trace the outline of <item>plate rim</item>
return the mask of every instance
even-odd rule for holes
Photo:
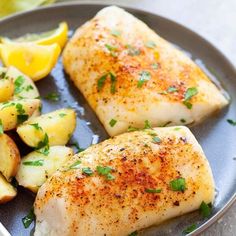
[[[128,11],[135,11],[140,13],[149,15],[152,17],[157,17],[173,25],[175,25],[189,32],[206,44],[220,56],[236,74],[236,67],[230,59],[226,56],[224,52],[211,42],[205,38],[197,32],[186,26],[180,23],[161,15],[145,10],[143,10],[134,6],[127,6],[123,4],[112,4],[90,1],[83,2],[77,1],[78,2],[73,1],[71,2],[66,2],[58,3],[48,6],[43,6],[25,11],[16,13],[6,17],[0,20],[0,25],[4,25],[4,23],[8,21],[17,19],[19,17],[23,17],[28,14],[32,14],[32,13],[41,11],[66,7],[79,6],[84,5],[84,6],[88,5],[99,6],[99,7],[116,6],[123,8]],[[192,233],[188,234],[193,236],[198,235],[204,231],[212,225],[223,216],[236,201],[236,189],[235,192],[227,202],[220,209],[215,215],[208,219],[201,225],[195,230]]]

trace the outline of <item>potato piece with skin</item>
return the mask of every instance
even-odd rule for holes
[[[6,203],[7,202],[11,200],[15,197],[17,193],[15,188],[9,183],[7,181],[0,173],[0,204]]]
[[[27,116],[30,117],[34,114],[35,116],[37,110],[40,110],[41,106],[41,101],[38,99],[23,99],[21,100],[15,101],[11,101],[4,103],[0,103],[0,119],[1,119],[4,131],[15,129],[18,124],[23,120],[27,118]]]
[[[39,97],[39,93],[37,88],[34,83],[33,80],[26,75],[24,74],[16,68],[12,66],[11,66],[7,69],[6,76],[7,77],[13,80],[14,86],[14,95],[13,99],[21,99],[23,98],[34,99]]]
[[[8,135],[4,134],[0,135],[0,171],[9,182],[13,176],[14,177],[16,175],[20,162],[20,154],[18,149],[15,143]]]
[[[4,102],[9,100],[12,99],[14,92],[14,84],[12,79],[6,76],[6,73],[7,69],[2,67],[1,69],[0,67],[0,102]]]
[[[25,122],[17,128],[17,132],[23,141],[28,145],[32,147],[38,147],[40,142],[44,142],[48,137],[48,142],[49,146],[64,145],[68,142],[72,133],[74,132],[76,125],[76,115],[74,110],[70,109],[60,109],[34,118],[30,118],[29,120]]]
[[[34,192],[37,192],[39,187],[59,168],[72,157],[73,153],[73,149],[68,147],[62,146],[54,146],[49,148],[49,153],[47,156],[39,152],[41,151],[34,151],[29,154],[22,159],[20,167],[18,172],[16,178],[19,184],[24,187],[29,189]]]

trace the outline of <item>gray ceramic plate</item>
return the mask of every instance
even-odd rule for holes
[[[172,220],[158,227],[153,227],[142,232],[140,234],[151,235],[181,235],[184,228],[193,223],[199,223],[199,228],[193,233],[199,233],[219,218],[235,200],[236,180],[236,162],[234,157],[236,156],[236,127],[229,125],[226,121],[227,118],[236,119],[236,73],[233,67],[219,51],[201,37],[180,25],[159,16],[133,9],[126,9],[130,12],[145,22],[160,35],[184,50],[195,60],[200,59],[207,67],[215,71],[218,76],[220,81],[231,96],[232,100],[230,107],[220,113],[216,116],[210,118],[200,125],[190,128],[202,146],[211,165],[216,183],[216,188],[217,195],[212,216],[207,220],[203,220],[197,212],[186,215]],[[36,82],[42,97],[51,92],[59,92],[61,95],[61,100],[55,103],[43,100],[43,112],[47,112],[62,107],[72,106],[77,110],[78,116],[78,126],[73,139],[78,141],[81,147],[87,147],[99,137],[100,142],[108,137],[102,126],[82,95],[79,93],[65,75],[60,60],[50,75],[42,81]],[[104,5],[72,4],[68,5],[61,5],[44,8],[10,17],[0,22],[0,35],[15,37],[26,33],[44,31],[56,27],[60,21],[68,21],[71,30],[73,30],[95,15]],[[18,195],[14,200],[7,204],[0,206],[0,220],[10,232],[14,236],[25,235],[29,235],[33,228],[24,229],[21,220],[27,213],[32,206],[35,197],[23,189],[19,189]],[[213,79],[215,75],[210,75]]]

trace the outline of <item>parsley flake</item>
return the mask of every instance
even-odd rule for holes
[[[68,114],[62,113],[60,113],[59,115],[60,117],[64,117]]]
[[[130,45],[126,45],[126,47],[128,50],[128,55],[133,56],[137,56],[141,54],[139,53],[141,53],[139,49],[135,47]]]
[[[139,234],[137,233],[139,232],[135,231],[131,233],[127,236],[137,236]]]
[[[145,189],[145,192],[150,193],[161,193],[162,189]]]
[[[115,29],[113,29],[109,32],[114,36],[117,37],[121,35],[121,32]]]
[[[137,86],[139,88],[141,88],[145,82],[149,81],[151,79],[151,75],[150,72],[146,71],[142,71],[140,74],[139,80]]]
[[[33,209],[31,209],[28,214],[24,217],[22,218],[22,222],[25,228],[28,228],[35,219],[35,217]]]
[[[110,92],[113,94],[114,94],[116,90],[115,85],[116,87],[116,76],[111,72],[108,73],[104,75],[99,79],[98,78],[97,84],[97,88],[99,92],[100,92],[103,87],[105,84],[106,78],[107,80],[108,75],[110,76],[111,86]]]
[[[151,48],[155,48],[156,46],[156,44],[152,41],[147,41],[145,44],[146,47]]]
[[[187,227],[187,228],[183,230],[183,234],[188,234],[192,232],[196,229],[197,229],[197,225],[195,224],[193,224]]]
[[[152,127],[149,121],[147,120],[145,120],[144,125],[144,129],[152,129]]]
[[[167,90],[168,94],[169,93],[177,92],[178,90],[176,87],[172,86],[170,86]]]
[[[99,175],[105,176],[107,180],[113,180],[116,178],[110,173],[112,170],[112,168],[107,166],[101,167],[103,166],[97,166],[96,169]]]
[[[196,87],[190,87],[192,88],[188,88],[185,93],[184,95],[184,99],[183,104],[189,109],[193,108],[192,107],[192,105],[189,101],[192,97],[198,94],[198,91]]]
[[[200,214],[205,218],[207,218],[211,215],[212,211],[212,205],[211,203],[207,204],[203,201],[200,206],[199,211],[200,209]]]
[[[85,167],[83,168],[82,169],[82,173],[88,175],[88,176],[92,176],[93,174],[93,172],[90,167]]]
[[[160,143],[161,141],[162,140],[158,137],[157,136],[153,137],[153,142],[156,143]]]
[[[82,163],[80,162],[82,161],[78,160],[76,162],[69,166],[69,169],[78,169],[80,164]]]
[[[236,126],[236,121],[235,121],[231,119],[227,119],[227,122],[233,126]]]
[[[111,127],[114,127],[117,122],[117,120],[113,119],[111,119],[109,123]]]
[[[158,63],[154,63],[150,66],[154,69],[158,69]]]
[[[2,121],[0,118],[0,134],[1,136],[4,132]]]
[[[35,124],[30,124],[30,126],[32,126],[37,130],[42,130],[42,129],[39,125],[38,123],[33,123]]]
[[[44,161],[42,158],[41,160],[31,161],[27,161],[23,162],[23,165],[30,166],[43,166],[44,162]]]
[[[25,78],[22,76],[18,76],[16,80],[14,82],[14,94],[18,94],[23,90],[23,86],[22,86],[24,83],[25,82]]]
[[[60,100],[60,95],[59,94],[55,92],[52,92],[50,93],[44,97],[46,99],[51,101],[56,102]]]
[[[76,153],[78,153],[84,151],[85,149],[80,147],[78,143],[76,142],[69,145],[76,147],[75,148],[77,149]]]
[[[186,189],[186,183],[184,178],[179,178],[175,179],[171,181],[170,180],[170,184],[169,182],[171,190],[175,191],[179,191],[184,192]]]

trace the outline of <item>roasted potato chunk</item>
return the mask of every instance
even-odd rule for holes
[[[14,85],[14,97],[13,97],[15,100],[25,98],[30,99],[34,99],[39,98],[39,93],[37,88],[32,80],[27,76],[14,67],[11,66],[7,69],[6,76],[7,77],[13,81]]]
[[[41,106],[41,101],[38,99],[24,99],[16,101],[11,101],[4,103],[0,103],[0,119],[2,122],[4,131],[14,129],[16,128],[16,126],[26,120],[33,115],[37,114],[34,112],[39,111],[39,110]]]
[[[7,181],[0,173],[0,204],[1,204],[5,203],[9,201],[15,197],[17,193],[15,188],[9,183]]]
[[[12,79],[6,76],[7,69],[6,68],[0,67],[0,102],[4,102],[9,100],[12,99],[14,92],[14,84]]]
[[[0,136],[0,171],[7,180],[10,181],[12,177],[14,177],[15,176],[19,166],[20,162],[20,154],[18,149],[15,143],[8,135],[4,134],[3,134],[1,135]]]
[[[29,189],[34,192],[37,192],[38,188],[59,168],[66,162],[68,161],[73,154],[73,149],[63,146],[53,146],[48,149],[47,155],[45,154],[45,150],[42,149],[37,151],[33,151],[22,159],[19,170],[17,174],[16,178],[19,184]]]
[[[34,118],[32,117],[17,128],[17,132],[23,141],[28,145],[32,147],[39,148],[44,143],[50,145],[48,146],[65,145],[70,138],[72,133],[73,133],[76,126],[76,115],[74,110],[70,109],[61,109]]]

